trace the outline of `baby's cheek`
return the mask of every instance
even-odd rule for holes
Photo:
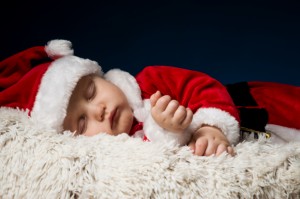
[[[126,132],[128,135],[132,127],[133,121],[133,115],[132,111],[128,112],[127,114],[124,118],[124,127],[123,132]]]
[[[108,125],[101,124],[96,121],[90,121],[88,125],[88,127],[85,134],[83,135],[88,136],[92,136],[102,133],[112,134],[111,128],[110,130],[107,126]]]

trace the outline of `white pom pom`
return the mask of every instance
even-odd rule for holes
[[[45,50],[49,57],[54,58],[62,57],[65,56],[69,55],[73,55],[74,51],[72,48],[72,44],[70,41],[66,40],[62,40],[56,39],[57,40],[53,40],[49,41],[45,47]]]

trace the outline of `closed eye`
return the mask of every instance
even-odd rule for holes
[[[87,118],[85,116],[81,116],[78,121],[77,124],[77,128],[76,135],[80,135],[85,133],[87,126]]]
[[[88,84],[88,86],[86,90],[86,98],[89,102],[90,101],[95,97],[96,93],[96,87],[94,82],[93,79],[91,79]]]

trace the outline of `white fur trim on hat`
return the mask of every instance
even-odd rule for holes
[[[72,48],[72,43],[69,41],[65,40],[61,40],[57,39],[58,40],[53,40],[49,41],[45,47],[45,50],[48,56],[52,58],[56,58],[65,56],[69,55],[73,55],[74,51]]]
[[[138,84],[133,76],[127,72],[123,71],[119,69],[110,69],[104,76],[105,79],[111,82],[121,89],[125,95],[130,105],[134,110],[139,108],[143,106],[143,104],[141,96],[141,92]]]
[[[32,111],[30,116],[34,119],[37,119],[41,124],[45,124],[50,126],[58,131],[63,131],[62,127],[63,121],[66,115],[67,108],[72,92],[80,78],[86,75],[91,74],[95,74],[102,75],[101,67],[94,61],[88,59],[84,59],[74,56],[66,56],[56,60],[52,62],[48,69],[42,78]]]

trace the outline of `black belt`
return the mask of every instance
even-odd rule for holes
[[[255,100],[252,96],[250,92],[249,86],[247,82],[241,82],[237,83],[231,84],[226,85],[227,90],[231,97],[234,103],[238,109],[240,118],[241,134],[242,139],[245,135],[245,133],[254,133],[255,138],[258,138],[258,133],[263,133],[267,136],[265,137],[270,137],[270,133],[265,131],[265,127],[268,121],[268,115],[267,111],[263,108],[258,107],[258,105]]]

